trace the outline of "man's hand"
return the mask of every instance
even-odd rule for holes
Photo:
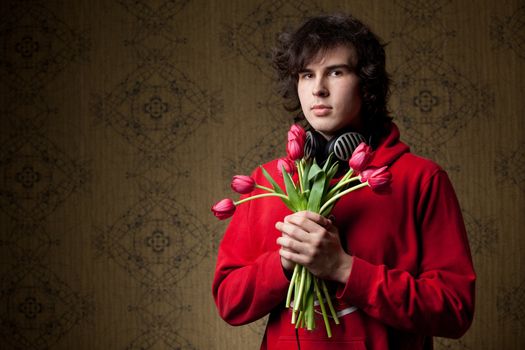
[[[308,211],[302,211],[285,217],[284,222],[277,222],[275,226],[278,230],[282,232],[282,236],[277,239],[277,244],[281,245],[280,253],[282,266],[285,270],[289,271],[293,270],[295,264],[300,264],[306,267],[316,276],[323,279],[332,280],[345,284],[349,276],[352,265],[353,258],[345,252],[341,244],[337,227],[328,219],[318,214]]]

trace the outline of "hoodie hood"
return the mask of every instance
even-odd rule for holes
[[[380,140],[378,147],[375,149],[373,158],[369,166],[380,168],[378,167],[389,166],[392,164],[400,157],[404,154],[409,152],[410,150],[409,146],[404,143],[400,141],[400,133],[397,125],[391,122],[389,128],[389,132],[384,138]]]

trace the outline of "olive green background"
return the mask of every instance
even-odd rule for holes
[[[518,349],[524,347],[525,302],[524,247],[525,140],[524,136],[525,6],[521,0],[299,1],[108,0],[44,1],[2,1],[0,8],[0,146],[0,349],[258,349],[265,322],[233,328],[219,319],[210,293],[217,246],[227,223],[215,220],[209,209],[216,200],[233,195],[228,187],[231,175],[249,173],[256,165],[283,154],[286,132],[291,120],[274,91],[268,55],[277,32],[309,15],[347,10],[370,25],[387,43],[388,67],[394,78],[390,107],[404,139],[416,153],[434,159],[448,171],[461,202],[478,277],[476,316],[472,327],[461,340],[435,339],[435,349]]]

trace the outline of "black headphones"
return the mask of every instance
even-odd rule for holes
[[[317,163],[320,165],[325,162],[325,161],[332,152],[336,160],[339,161],[339,165],[340,169],[348,169],[348,161],[351,157],[354,151],[360,143],[365,142],[365,137],[359,133],[355,132],[344,132],[339,135],[334,137],[327,141],[321,134],[314,130],[314,131],[306,131],[306,138],[304,150],[304,154],[307,159],[311,158],[315,158]]]

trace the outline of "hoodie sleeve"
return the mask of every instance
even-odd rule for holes
[[[214,299],[220,315],[225,321],[232,325],[240,325],[252,322],[266,315],[280,303],[282,302],[286,294],[289,283],[283,271],[277,248],[270,250],[264,248],[264,236],[268,236],[269,232],[262,232],[270,229],[257,223],[268,221],[260,218],[261,211],[253,209],[255,202],[250,201],[238,207],[225,233],[220,245],[212,288]],[[258,201],[257,206],[265,205],[272,200]],[[257,212],[257,218],[251,217],[252,210]]]
[[[428,182],[423,185],[423,191],[417,207],[420,232],[420,258],[419,271],[416,276],[399,269],[391,269],[384,265],[376,265],[355,256],[351,272],[346,285],[339,288],[336,296],[359,308],[369,315],[392,327],[403,331],[435,336],[458,338],[464,334],[472,322],[474,307],[475,275],[463,220],[456,196],[446,173],[441,170],[432,176]]]

